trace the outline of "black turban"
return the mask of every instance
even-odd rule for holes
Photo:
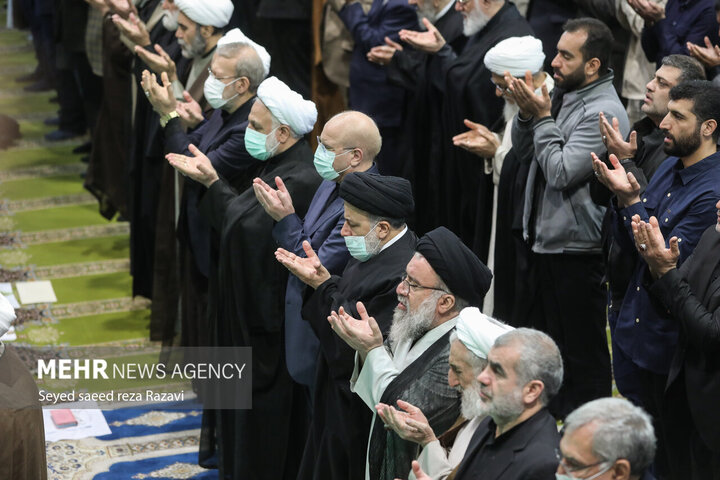
[[[414,203],[410,181],[403,178],[391,176],[384,176],[379,174],[364,172],[354,172],[347,175],[340,184],[339,196],[353,206],[370,214],[376,216],[405,220],[411,216],[414,211]]]
[[[487,266],[481,262],[473,252],[452,232],[443,226],[429,232],[422,237],[417,244],[416,251],[425,257],[434,270],[448,287],[451,293],[469,302],[471,306],[482,308],[484,297],[489,289],[493,275]]]

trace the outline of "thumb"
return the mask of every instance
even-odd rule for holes
[[[188,149],[193,156],[198,157],[204,156],[204,154],[192,143],[188,145]]]
[[[360,317],[361,320],[368,321],[370,317],[369,316],[367,311],[363,303],[359,301],[356,304],[356,308]]]
[[[546,100],[550,100],[550,97],[548,89],[546,84],[543,84],[541,88],[542,94],[544,99]]]
[[[464,119],[464,124],[469,128],[475,130],[480,129],[478,128],[482,125],[481,124],[475,123],[468,119]]]
[[[641,186],[632,172],[628,172],[627,175],[628,182],[629,182],[633,190],[633,191],[638,192],[641,190]]]
[[[672,236],[669,241],[669,245],[672,255],[677,258],[680,255],[678,238],[676,236]]]
[[[188,103],[192,102],[194,100],[192,96],[190,95],[188,91],[183,91],[183,96],[184,100]]]
[[[309,241],[305,240],[302,245],[305,252],[307,258],[313,261],[314,268],[318,268],[321,266],[318,258]]]
[[[712,48],[712,44],[708,36],[705,36],[704,38],[704,42],[707,48]]]
[[[629,142],[632,149],[636,151],[637,149],[637,135],[636,131],[633,130],[630,134],[629,138]]]
[[[281,177],[277,176],[275,179],[275,181],[279,191],[289,196],[289,193]]]
[[[140,21],[138,17],[135,14],[131,12],[129,16],[129,19],[131,23],[137,26],[139,25]]]
[[[532,87],[534,85],[532,77],[532,73],[528,70],[527,72],[526,70],[524,77],[526,85],[527,85],[530,87]]]
[[[382,338],[382,333],[374,317],[368,317],[368,322],[374,337],[378,337]]]
[[[425,17],[423,19],[423,23],[427,30],[432,32],[436,30],[433,24]]]
[[[412,413],[417,410],[417,407],[416,407],[409,403],[403,400],[397,400],[397,404],[399,408],[400,408],[408,413]]]

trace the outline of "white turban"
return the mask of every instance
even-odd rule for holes
[[[487,359],[487,354],[497,338],[507,332],[513,330],[512,327],[481,313],[479,309],[475,307],[467,307],[460,312],[458,321],[456,327],[457,338],[474,354],[480,358]]]
[[[275,77],[270,77],[263,81],[258,88],[257,92],[257,96],[279,122],[283,124],[289,125],[294,132],[299,135],[304,135],[312,130],[317,118],[317,110],[315,104],[311,101],[303,99],[301,95],[293,91],[284,83]]]
[[[175,0],[174,3],[179,10],[191,20],[203,26],[213,26],[217,28],[224,28],[229,22],[234,10],[234,6],[231,0]]]
[[[259,57],[263,65],[264,74],[263,77],[265,77],[269,74],[271,59],[271,57],[265,48],[253,41],[248,37],[238,28],[234,28],[226,33],[218,42],[217,46],[219,47],[225,45],[235,43],[244,43],[250,45],[255,51]]]
[[[4,295],[0,294],[0,336],[3,336],[10,328],[12,324],[16,317],[15,310],[7,299]]]
[[[526,71],[530,71],[534,74],[541,71],[545,58],[542,48],[542,42],[537,38],[531,36],[513,37],[501,41],[487,52],[484,58],[484,64],[491,72],[501,76],[507,71],[514,77],[524,77]]]

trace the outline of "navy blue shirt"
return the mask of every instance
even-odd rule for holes
[[[718,26],[714,9],[714,0],[668,0],[665,9],[665,19],[656,22],[653,26],[644,28],[641,37],[642,46],[648,60],[656,62],[658,68],[660,67],[662,58],[671,54],[679,54],[688,55],[686,42],[691,42],[698,45],[704,46],[704,37],[708,36],[714,45],[718,43]]]
[[[691,254],[706,228],[717,221],[715,204],[720,198],[720,151],[687,168],[683,168],[682,162],[676,157],[670,157],[659,167],[639,202],[623,209],[615,208],[615,235],[623,249],[635,252],[631,223],[632,216],[638,214],[646,223],[651,215],[656,217],[666,242],[673,236],[679,237],[680,264]],[[652,301],[643,283],[648,270],[647,265],[641,257],[636,254],[637,261],[621,307],[613,331],[613,337],[617,345],[637,366],[661,374],[667,374],[677,343],[678,323],[670,318],[669,312]]]

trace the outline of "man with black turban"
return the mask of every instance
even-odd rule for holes
[[[386,342],[375,318],[369,316],[368,311],[376,312],[360,303],[356,306],[359,317],[344,309],[333,311],[328,319],[334,331],[357,352],[350,387],[374,413],[379,404],[395,405],[398,400],[402,400],[421,410],[425,414],[433,431],[446,431],[455,421],[459,413],[459,392],[448,385],[447,378],[450,337],[462,309],[469,306],[481,307],[493,274],[457,236],[444,227],[439,227],[423,236],[418,243],[415,254],[407,265],[403,279],[396,288],[398,304],[394,311],[392,325]],[[377,480],[407,479],[407,466],[419,453],[418,444],[401,439],[394,431],[384,429],[382,419],[374,414],[371,426],[365,478]]]
[[[361,480],[365,473],[365,458],[371,414],[360,399],[350,391],[350,379],[352,374],[354,350],[333,333],[326,319],[332,311],[346,311],[357,317],[356,303],[363,302],[374,312],[381,331],[387,334],[397,300],[395,290],[415,249],[417,238],[407,227],[405,221],[413,213],[414,205],[410,183],[405,179],[366,172],[355,172],[347,175],[340,184],[339,195],[344,201],[344,223],[341,233],[352,256],[341,276],[330,275],[308,242],[303,242],[306,259],[283,249],[277,249],[276,258],[302,281],[316,291],[307,295],[301,317],[308,321],[320,342],[320,351],[315,384],[312,422],[298,478],[319,480],[333,478]]]

